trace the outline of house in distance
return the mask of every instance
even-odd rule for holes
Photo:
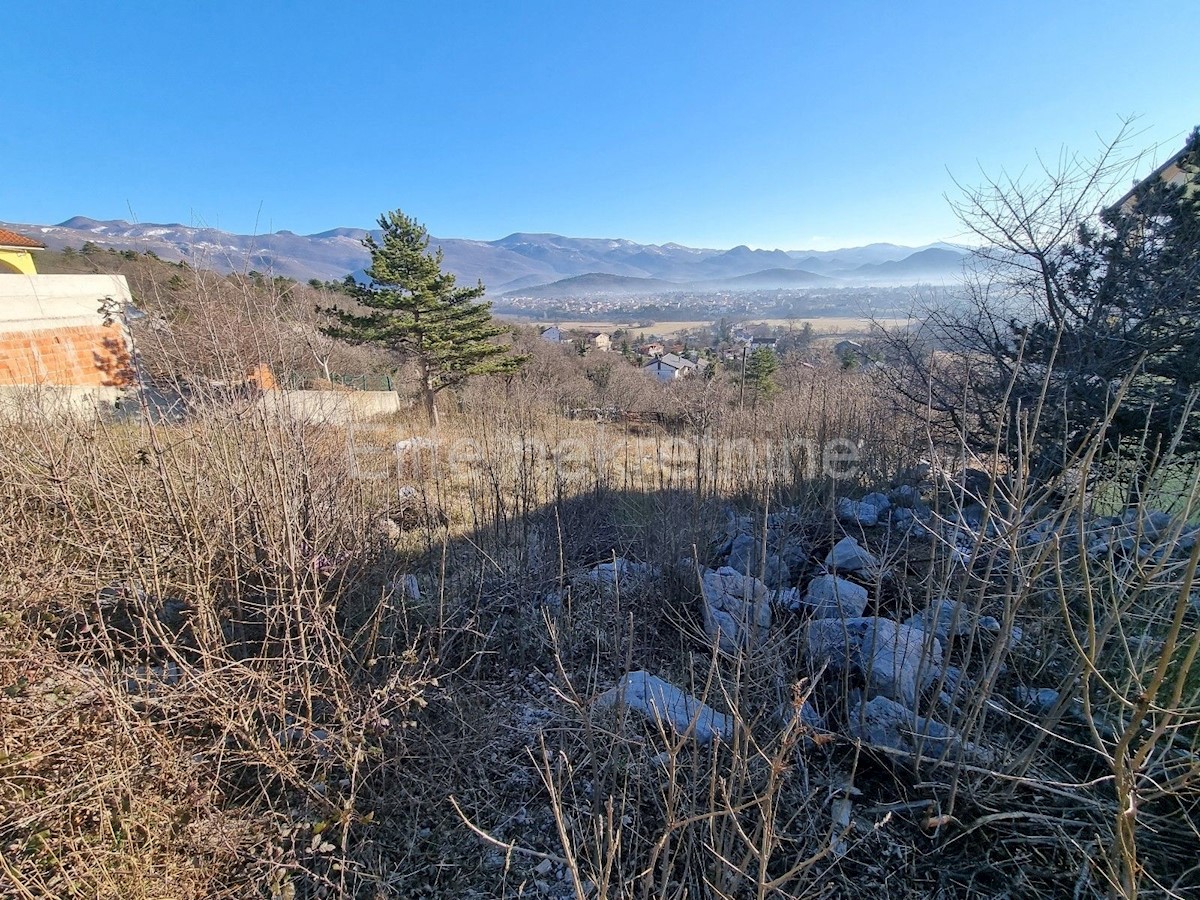
[[[672,353],[667,353],[654,359],[642,366],[642,371],[655,376],[661,381],[666,382],[691,375],[697,371],[698,367],[696,363],[690,360]]]

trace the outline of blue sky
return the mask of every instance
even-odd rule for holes
[[[880,240],[919,244],[960,234],[943,196],[986,171],[1029,166],[1037,153],[1095,149],[1129,115],[1139,116],[1136,149],[1155,148],[1158,161],[1175,151],[1199,120],[1191,13],[1178,2],[744,2],[373,2],[125,0],[111,4],[69,1],[29,6],[0,37],[0,75],[7,87],[0,138],[0,220],[47,224],[75,215],[208,225],[242,233],[370,225],[384,209],[403,208],[439,236],[493,239],[518,230],[720,247],[832,248]]]

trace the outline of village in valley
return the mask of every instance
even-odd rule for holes
[[[790,352],[804,356],[807,364],[829,358],[848,368],[874,364],[862,342],[843,337],[839,339],[837,330],[819,335],[808,321],[781,325],[720,320],[707,326],[697,323],[689,327],[671,327],[672,323],[666,323],[667,336],[658,336],[654,325],[621,324],[610,331],[593,331],[584,326],[567,329],[556,325],[539,329],[540,339],[551,344],[563,345],[580,354],[617,352],[644,373],[665,382],[681,378],[711,374],[713,365],[740,366],[754,351],[766,351],[775,356]],[[846,319],[848,327],[858,325],[860,320]]]
[[[148,390],[156,405],[176,403],[200,385],[192,374],[166,372],[155,348],[165,306],[141,303],[134,293],[179,294],[183,277],[214,277],[194,272],[186,261],[166,262],[150,251],[140,253],[86,241],[52,250],[31,234],[5,230],[0,232],[0,265],[33,278],[4,280],[4,315],[12,323],[7,355],[0,360],[0,376],[8,385],[51,383],[65,402],[87,406],[99,402],[112,406],[131,388]],[[529,310],[504,303],[519,335],[527,332],[569,358],[618,360],[663,384],[685,379],[741,381],[754,354],[767,354],[772,370],[780,364],[860,370],[884,364],[885,346],[879,339],[887,328],[905,327],[910,320],[898,315],[900,289],[852,291],[831,307],[840,313],[806,319],[792,315],[737,318],[726,314],[709,321],[677,318],[711,309],[712,298],[688,296],[688,305],[675,309],[672,299],[652,295],[638,301],[587,306],[592,318],[561,324],[532,325]],[[234,380],[252,392],[291,390],[294,403],[343,411],[347,406],[378,411],[404,409],[403,372],[395,369],[393,359],[364,351],[356,354],[320,335],[316,319],[291,326],[288,351],[249,361]],[[758,309],[767,313],[796,308],[825,309],[827,299],[812,304],[806,292],[775,291],[729,302],[731,309]],[[248,284],[267,295],[303,295],[306,305],[321,300],[337,282],[304,284],[251,272]],[[623,323],[600,322],[596,314],[631,310],[676,316],[664,319],[639,318]],[[882,309],[877,317],[850,314],[845,305],[853,300]],[[235,273],[218,277],[227,288],[240,282]],[[902,291],[910,299],[931,289],[919,286]],[[542,314],[563,302],[552,300],[541,305]],[[321,392],[335,386],[337,396],[322,399]],[[576,397],[566,405],[588,405],[586,398]],[[19,347],[17,335],[30,335]]]

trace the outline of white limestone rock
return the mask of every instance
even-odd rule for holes
[[[747,534],[741,534],[734,538],[726,566],[740,573],[755,576],[762,570],[764,584],[771,588],[778,589],[785,585],[789,578],[789,568],[776,554],[768,550],[764,562],[762,542]]]
[[[887,697],[877,696],[866,702],[857,704],[850,709],[848,716],[849,731],[852,736],[870,746],[930,757],[939,757],[945,754],[962,753],[967,760],[978,765],[990,765],[994,755],[986,749],[966,741],[953,729],[942,723],[918,715],[905,705]]]
[[[1044,715],[1049,713],[1059,701],[1060,693],[1056,690],[1048,688],[1038,688],[1018,687],[1013,690],[1013,700],[1024,709]]]
[[[853,537],[847,536],[834,545],[825,558],[825,567],[830,570],[853,573],[862,572],[876,572],[880,565],[879,560],[859,544]]]
[[[655,575],[653,567],[648,564],[635,562],[618,557],[614,560],[598,564],[581,576],[583,582],[605,590],[612,590],[621,585],[632,586],[645,583]]]
[[[755,578],[739,573],[728,566],[705,572],[702,581],[702,609],[705,629],[710,640],[716,640],[721,650],[733,654],[740,649],[754,649],[765,640],[771,624],[770,591],[764,583]]]
[[[811,610],[814,618],[856,618],[862,616],[868,602],[868,593],[866,589],[858,585],[833,575],[826,574],[815,577],[810,582],[802,602],[802,607]]]
[[[827,665],[832,674],[839,674],[858,668],[862,643],[868,630],[873,628],[874,618],[840,618],[813,619],[805,626],[803,642],[804,657],[810,671],[815,672],[823,665]]]
[[[860,667],[866,676],[870,693],[883,695],[899,701],[910,707],[915,707],[921,692],[937,677],[942,661],[942,647],[937,638],[887,619],[878,618],[863,640],[860,652]]]
[[[838,500],[836,506],[836,514],[839,519],[856,524],[862,527],[873,527],[877,525],[881,516],[890,508],[890,503],[886,495],[879,493],[873,493],[859,500],[843,497]]]
[[[982,628],[989,631],[999,631],[999,624],[995,618],[978,616],[964,604],[947,598],[941,598],[934,601],[927,607],[907,619],[903,624],[907,627],[933,634],[944,644],[952,637],[967,637],[975,628]]]
[[[942,661],[941,643],[934,637],[884,618],[841,618],[815,619],[805,627],[804,656],[811,671],[815,671],[824,663],[835,674],[852,670],[860,672],[866,679],[868,696],[882,695],[914,707],[920,694],[937,677]]]
[[[732,717],[715,711],[706,704],[662,679],[643,671],[635,671],[622,677],[616,686],[598,696],[594,702],[599,707],[622,705],[637,712],[653,723],[660,723],[677,735],[691,734],[698,743],[707,744],[716,739],[727,740],[732,737],[734,725]]]

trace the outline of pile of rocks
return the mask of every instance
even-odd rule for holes
[[[891,503],[888,496],[882,493],[871,493],[859,500],[843,497],[838,500],[836,506],[836,513],[838,518],[843,521],[847,521],[862,527],[875,527],[886,514],[891,507]]]
[[[756,576],[772,590],[781,589],[802,575],[810,563],[809,546],[805,533],[806,516],[796,509],[784,509],[771,514],[764,521],[729,513],[726,519],[724,531],[715,548],[717,558],[726,560],[724,565],[741,574]]]
[[[1002,556],[1015,538],[1026,547],[1053,539],[1069,550],[1073,542],[1091,557],[1123,553],[1140,556],[1190,553],[1200,529],[1187,527],[1163,513],[1130,510],[1120,516],[1090,520],[1081,530],[1076,522],[1027,522],[1033,516],[1015,514],[1002,498],[986,509],[980,499],[996,497],[985,474],[970,471],[938,488],[925,470],[887,490],[836,501],[834,513],[848,532],[821,557],[814,557],[814,535],[829,524],[794,509],[780,510],[763,519],[729,514],[711,552],[711,568],[688,556],[679,567],[686,580],[699,583],[701,617],[707,637],[725,654],[753,652],[762,647],[782,615],[801,617],[799,654],[808,675],[833,688],[819,693],[820,709],[807,704],[800,709],[804,725],[816,728],[837,720],[849,736],[887,751],[938,755],[951,750],[980,765],[990,762],[990,751],[967,740],[953,728],[961,703],[975,687],[970,675],[946,659],[947,650],[970,641],[1003,654],[1023,640],[1021,629],[947,598],[939,598],[903,621],[883,614],[887,601],[872,603],[872,593],[890,580],[887,563],[864,545],[903,546],[904,540],[940,541],[966,565],[980,552]],[[731,721],[700,701],[643,671],[626,676],[617,687],[627,706],[682,733],[689,729],[703,741],[726,737]],[[1033,687],[1013,699],[1020,708],[1045,711],[1060,701],[1056,690]],[[656,574],[627,563],[628,570],[593,571],[596,581],[649,578]]]
[[[576,584],[586,584],[606,592],[618,590],[622,586],[631,588],[645,585],[660,574],[654,567],[646,563],[631,561],[620,556],[609,561],[603,562],[580,574],[576,580]]]
[[[856,725],[848,733],[862,739],[897,735],[901,711],[944,744],[958,740],[949,727],[916,721],[920,698],[942,671],[942,631],[959,626],[959,620],[934,613],[902,624],[883,617],[865,615],[870,602],[869,585],[878,584],[884,574],[882,561],[850,535],[839,540],[819,562],[810,558],[810,546],[795,510],[776,513],[761,536],[752,535],[750,518],[730,518],[729,527],[716,546],[717,568],[701,567],[690,557],[680,561],[680,573],[687,578],[699,577],[701,617],[707,637],[726,655],[755,651],[768,639],[777,612],[799,614],[809,621],[801,632],[803,658],[813,674],[824,668],[832,675],[854,675],[862,679],[866,692],[856,695]],[[680,734],[689,733],[702,742],[728,736],[733,722],[698,699],[646,672],[633,672],[598,699],[601,705],[621,704]],[[649,577],[654,574],[633,563],[620,561],[590,570],[589,580],[600,583]],[[811,728],[825,725],[821,713],[808,703],[801,708],[801,722]],[[862,502],[877,514],[887,509],[885,496]],[[908,748],[907,738],[889,737],[884,746],[894,749]],[[847,700],[841,704],[841,715],[849,721]],[[890,703],[872,703],[878,698]]]
[[[1065,521],[1045,520],[1035,523],[1025,530],[1023,540],[1026,545],[1036,545],[1052,540],[1058,542],[1062,556],[1068,559],[1084,554],[1090,559],[1097,560],[1113,557],[1142,560],[1187,559],[1195,546],[1200,527],[1183,522],[1162,511],[1129,508],[1119,515],[1097,517],[1084,521],[1081,528],[1079,518],[1074,515]]]

